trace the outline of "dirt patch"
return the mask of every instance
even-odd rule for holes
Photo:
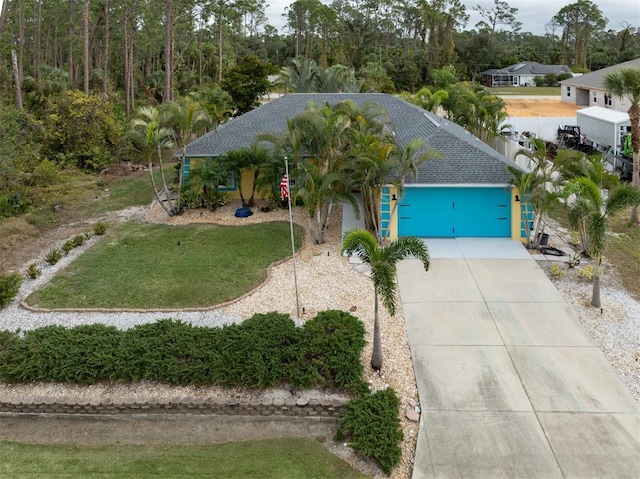
[[[509,116],[524,117],[576,117],[576,111],[582,108],[571,104],[564,103],[558,98],[541,99],[539,98],[504,98],[507,110]]]

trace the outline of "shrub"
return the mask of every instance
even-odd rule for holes
[[[61,248],[65,255],[69,253],[75,246],[74,247],[74,242],[71,240],[67,240],[62,246]]]
[[[363,367],[360,357],[365,344],[365,328],[361,321],[349,313],[336,310],[329,310],[320,313],[314,318],[306,323],[303,332],[304,358],[307,368],[311,368],[310,374],[321,379],[324,384],[334,384],[341,388],[359,390],[362,386]]]
[[[109,226],[105,223],[101,222],[98,222],[93,225],[93,233],[98,236],[101,236],[105,234],[108,227]]]
[[[196,327],[188,323],[166,319],[121,331],[99,325],[69,329],[56,326],[32,330],[16,341],[11,341],[11,350],[4,355],[0,346],[0,381],[9,382],[45,380],[89,384],[102,380],[135,381],[143,379],[155,380],[178,385],[221,385],[260,388],[287,382],[295,387],[322,386],[363,391],[368,390],[362,378],[360,355],[365,342],[363,324],[348,313],[328,310],[309,322],[311,329],[297,328],[289,316],[278,313],[257,314],[243,323],[220,328]]]
[[[83,245],[85,241],[85,236],[83,235],[77,235],[73,237],[71,241],[72,241],[74,247],[79,247]]]
[[[564,272],[561,267],[557,264],[553,264],[551,268],[551,276],[555,278],[560,278],[564,276]]]
[[[42,272],[38,267],[36,263],[31,263],[33,264],[30,264],[25,273],[26,277],[30,278],[31,279],[35,279],[41,276]]]
[[[579,268],[577,274],[581,277],[586,279],[590,281],[593,281],[595,272],[595,270],[594,266],[590,265],[586,265],[585,267]],[[599,272],[601,274],[603,273],[603,269],[601,268],[600,267]]]
[[[5,306],[14,299],[19,292],[22,281],[22,276],[18,273],[13,273],[9,274],[4,274],[0,275],[0,308]]]
[[[352,447],[364,455],[374,458],[384,473],[389,474],[401,459],[401,449],[399,443],[403,438],[399,415],[400,401],[393,389],[388,388],[372,394],[362,394],[346,404],[344,413],[337,430],[336,439],[340,441],[348,439]]]
[[[60,261],[63,255],[61,250],[56,248],[52,248],[46,255],[45,257],[45,261],[50,264],[53,265]]]

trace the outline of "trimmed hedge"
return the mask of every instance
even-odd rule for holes
[[[48,326],[20,334],[0,330],[0,381],[7,383],[42,381],[91,384],[104,380],[133,381],[144,379],[155,380],[177,385],[203,385],[242,386],[250,388],[262,388],[286,382],[295,387],[330,387],[353,391],[361,391],[367,388],[363,380],[363,369],[360,356],[365,344],[363,323],[348,313],[333,310],[320,313],[302,328],[297,328],[289,316],[274,312],[256,315],[240,324],[220,328],[202,327],[167,319],[121,331],[114,327],[97,324],[74,327]]]
[[[400,401],[393,389],[388,388],[372,394],[368,393],[360,395],[347,404],[336,434],[336,440],[341,441],[348,437],[350,441],[349,445],[364,455],[373,457],[385,474],[389,474],[400,461],[402,452],[399,443],[404,439],[399,416]]]

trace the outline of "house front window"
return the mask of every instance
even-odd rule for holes
[[[566,88],[566,93],[567,97],[571,97],[571,88],[572,87],[568,86]]]

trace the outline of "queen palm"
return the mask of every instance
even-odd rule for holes
[[[631,135],[633,159],[632,183],[640,188],[640,69],[636,68],[623,68],[606,75],[603,82],[606,89],[610,92],[613,97],[620,99],[627,99],[631,105],[628,111],[631,127]],[[638,209],[638,205],[633,205],[631,216],[631,221],[635,224],[639,224]]]
[[[342,254],[356,255],[371,268],[371,276],[374,286],[374,322],[373,351],[371,361],[371,367],[378,371],[382,368],[383,358],[379,320],[379,297],[391,316],[395,315],[397,307],[397,291],[396,274],[397,262],[410,256],[420,259],[426,272],[430,265],[430,259],[427,247],[421,240],[411,237],[401,237],[385,246],[380,246],[373,235],[365,230],[354,230],[347,233],[344,237],[341,250]]]
[[[600,270],[607,237],[607,223],[610,216],[639,200],[640,192],[636,186],[627,184],[621,185],[608,192],[608,197],[604,196],[598,184],[588,177],[578,177],[568,181],[563,190],[563,195],[566,199],[575,194],[574,202],[568,206],[584,219],[588,236],[590,254],[595,263],[592,299],[591,304],[595,307],[601,307],[600,290]]]

